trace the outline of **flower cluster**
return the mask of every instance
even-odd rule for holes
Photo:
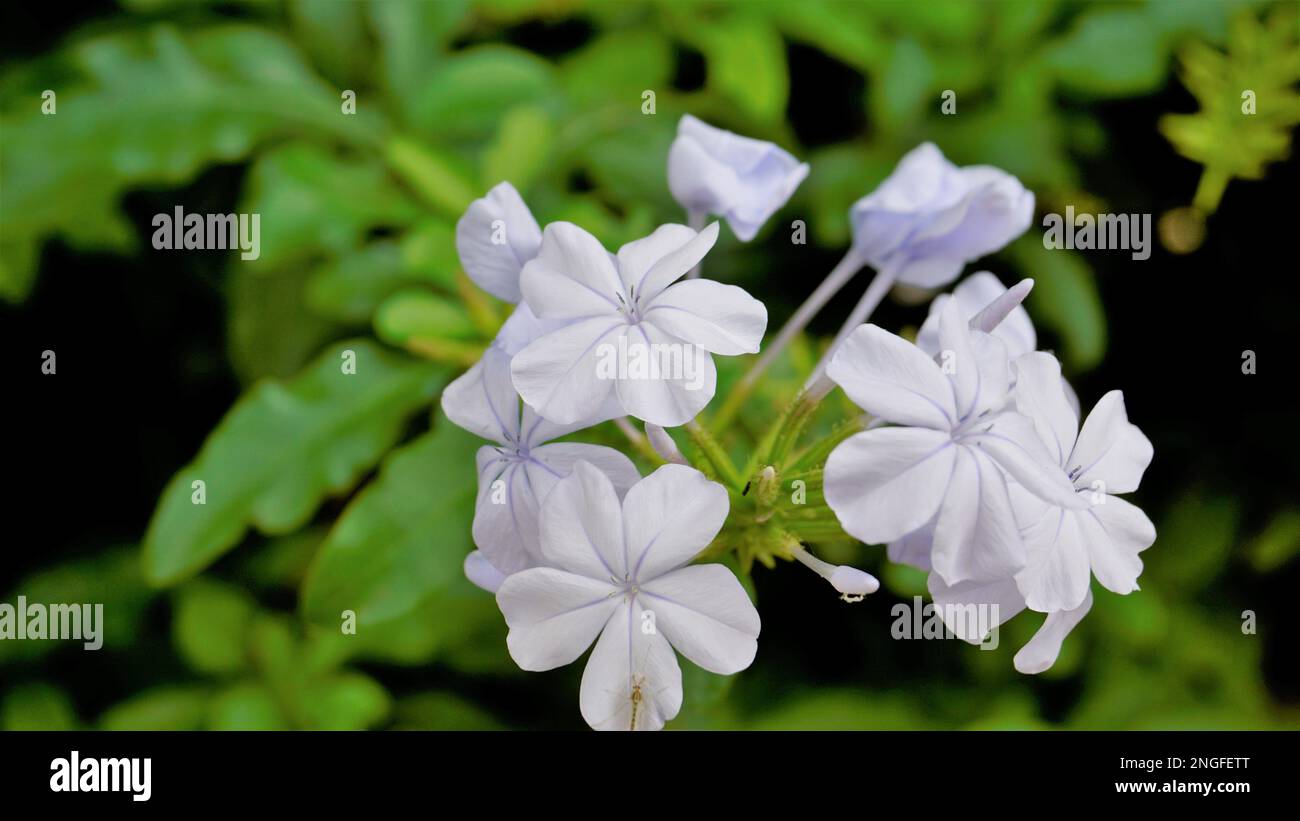
[[[728,564],[696,562],[734,552],[744,572],[753,561],[797,560],[827,580],[847,600],[856,602],[880,587],[872,575],[813,557],[805,544],[829,533],[887,546],[888,558],[926,570],[935,603],[997,604],[999,624],[1025,608],[1049,614],[1039,634],[1014,658],[1017,670],[1036,673],[1051,665],[1065,636],[1091,607],[1090,578],[1121,594],[1137,589],[1141,551],[1154,541],[1154,529],[1141,511],[1117,495],[1135,490],[1153,449],[1126,416],[1122,393],[1107,393],[1080,427],[1077,400],[1051,354],[1037,352],[1035,328],[1020,304],[1033,282],[1006,289],[988,272],[975,273],[948,295],[938,295],[914,343],[863,321],[895,281],[934,289],[953,281],[967,263],[1004,246],[1028,227],[1034,199],[1014,177],[989,167],[957,168],[929,143],[908,154],[889,178],[851,208],[854,242],[842,263],[782,330],[710,421],[720,431],[771,358],[863,264],[877,269],[876,279],[802,392],[758,445],[746,476],[697,420],[718,390],[714,358],[757,354],[767,328],[767,309],[741,288],[697,277],[720,231],[705,215],[721,215],[741,241],[750,241],[806,177],[809,167],[771,143],[738,136],[685,116],[668,157],[668,183],[691,225],[667,224],[611,253],[588,231],[565,221],[540,227],[516,189],[504,181],[471,205],[457,225],[456,243],[464,271],[483,291],[516,306],[480,360],[444,390],[441,404],[448,420],[490,442],[477,452],[478,492],[466,577],[495,596],[507,623],[509,654],[525,670],[545,670],[572,663],[592,646],[578,697],[583,718],[597,729],[658,729],[678,713],[684,696],[677,653],[714,674],[736,674],[754,660],[761,620],[744,587]],[[792,451],[813,408],[836,385],[871,418],[864,429]],[[612,447],[568,441],[567,436],[612,420],[656,469],[643,478],[631,458]],[[814,484],[814,499],[802,510],[782,503],[783,478],[797,475]],[[696,469],[665,429],[680,425],[696,445]],[[952,623],[953,632],[974,643],[985,637]]]

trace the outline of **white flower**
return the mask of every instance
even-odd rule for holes
[[[515,188],[508,182],[502,182],[491,189],[485,197],[475,200],[458,222],[456,228],[456,245],[461,264],[468,276],[485,291],[510,303],[520,303],[519,276],[523,265],[536,256],[541,242],[540,228]]]
[[[963,280],[950,294],[938,294],[931,302],[928,315],[917,334],[916,346],[931,356],[939,354],[939,315],[950,299],[957,303],[964,318],[970,320],[1009,291],[995,275],[987,271],[978,271]],[[1037,344],[1036,332],[1028,313],[1021,305],[1015,305],[990,333],[1003,342],[1011,359],[1036,350]]]
[[[940,319],[940,364],[911,343],[870,324],[857,329],[834,356],[826,373],[860,407],[879,418],[900,426],[873,429],[852,436],[831,452],[824,469],[825,497],[846,531],[866,543],[889,543],[934,522],[929,564],[947,585],[1006,578],[1024,566],[1024,550],[1013,513],[1003,470],[1035,494],[1067,507],[1084,504],[1059,469],[1055,469],[1029,418],[1005,409],[1011,376],[1004,344],[989,334],[971,330],[955,300],[944,307]]]
[[[729,513],[727,491],[689,466],[665,465],[632,487],[621,503],[607,475],[580,461],[550,494],[540,513],[541,546],[546,565],[508,576],[496,595],[509,627],[508,646],[512,657],[524,670],[543,671],[571,663],[596,641],[582,678],[580,701],[582,716],[596,729],[658,729],[677,714],[682,702],[681,672],[673,649],[710,672],[730,675],[749,666],[755,656],[760,617],[736,577],[721,564],[687,565],[714,538]]]
[[[910,151],[877,189],[854,204],[850,213],[855,254],[878,271],[894,271],[898,282],[925,288],[939,288],[956,278],[966,263],[998,250],[1027,230],[1032,218],[1035,197],[1014,177],[992,166],[957,167],[947,160],[936,146],[927,142]]]
[[[714,397],[717,373],[710,354],[733,355],[757,352],[768,319],[764,305],[738,287],[700,279],[677,282],[715,244],[718,228],[715,222],[699,233],[682,225],[663,225],[648,237],[626,244],[612,257],[593,236],[573,224],[562,222],[546,226],[539,255],[524,267],[521,280],[524,299],[539,318],[570,323],[534,341],[517,355],[512,363],[513,381],[523,399],[546,419],[565,425],[591,415],[613,394],[626,413],[661,426],[681,425],[693,418]],[[604,367],[615,350],[667,365],[639,373]]]
[[[1137,579],[1143,567],[1139,554],[1155,541],[1155,527],[1140,509],[1115,495],[1135,491],[1154,453],[1149,439],[1127,419],[1122,392],[1113,390],[1102,397],[1081,427],[1062,389],[1059,362],[1048,353],[1031,353],[1015,361],[1018,376],[1015,397],[1017,409],[1031,418],[1055,464],[1086,504],[1077,508],[1063,508],[1046,503],[1030,494],[1013,491],[1013,501],[1027,549],[1027,565],[1014,576],[1029,608],[1043,612],[1076,610],[1086,598],[1092,574],[1106,588],[1123,595],[1138,589]]]
[[[673,196],[689,213],[723,215],[739,240],[749,241],[773,213],[782,207],[809,172],[809,167],[773,143],[747,138],[709,125],[690,115],[684,115],[679,123],[678,132],[668,155],[668,183]]]
[[[572,443],[547,443],[551,440],[598,421],[599,417],[563,427],[546,421],[521,404],[510,379],[511,354],[544,327],[524,305],[519,307],[479,362],[444,390],[441,403],[450,422],[498,444],[481,448],[477,453],[478,489],[472,537],[479,549],[466,561],[465,574],[477,585],[494,591],[503,577],[541,562],[537,528],[539,507],[557,482],[569,473],[574,463],[581,459],[605,470],[621,493],[640,478],[634,465],[625,455],[609,447]]]

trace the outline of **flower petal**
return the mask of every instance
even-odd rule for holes
[[[887,544],[887,555],[890,561],[911,566],[926,572],[932,570],[931,553],[933,543],[934,521],[933,519],[925,525]]]
[[[724,215],[735,234],[743,241],[749,241],[773,213],[783,205],[809,172],[809,167],[775,144],[742,136],[709,125],[687,114],[679,121],[678,134],[670,149],[668,160],[669,187],[677,201],[688,210]]]
[[[1025,603],[1018,590],[1013,579],[1006,577],[947,585],[936,572],[928,575],[927,584],[937,611],[946,627],[962,640],[974,644],[982,644],[992,631],[1012,618],[1025,608]]]
[[[1006,404],[1011,378],[1010,367],[1004,345],[993,336],[969,329],[968,319],[963,317],[959,304],[954,300],[946,305],[940,317],[940,360],[953,385],[953,394],[959,423],[979,417]]]
[[[1125,594],[1138,589],[1137,579],[1144,566],[1138,554],[1152,545],[1156,537],[1155,527],[1143,511],[1123,499],[1113,496],[1099,496],[1097,504],[1091,505],[1083,515],[1090,515],[1102,532],[1088,544],[1092,570],[1101,584],[1113,592]]]
[[[1087,504],[1077,493],[1063,470],[1056,464],[1030,418],[1014,411],[999,413],[989,424],[980,426],[960,438],[963,443],[977,447],[990,456],[1016,481],[1043,500],[1068,508],[1081,508]]]
[[[950,294],[939,294],[932,300],[927,317],[917,334],[916,343],[921,350],[933,357],[941,350],[938,334],[940,312],[950,299],[956,301],[962,313],[969,321],[1008,291],[995,275],[987,271],[978,271],[963,279]],[[990,333],[1004,343],[1010,357],[1014,358],[1035,350],[1037,343],[1036,331],[1026,310],[1019,304]]]
[[[1089,612],[1094,601],[1090,590],[1081,605],[1076,609],[1051,613],[1031,640],[1014,656],[1014,666],[1020,673],[1032,675],[1046,671],[1055,663],[1064,640]]]
[[[847,337],[832,358],[827,368],[827,375],[840,386],[855,404],[877,417],[899,424],[948,431],[955,427],[957,418],[951,385],[937,364],[911,343],[874,325],[869,324],[858,328]]]
[[[617,590],[610,584],[561,570],[539,567],[521,571],[508,576],[497,591],[496,599],[509,627],[507,644],[511,657],[523,670],[542,671],[572,663],[587,649],[618,607]]]
[[[633,579],[648,581],[688,563],[710,543],[720,530],[729,512],[729,497],[722,485],[709,480],[699,471],[687,466],[671,464],[661,467],[634,485],[626,494],[623,504],[624,544],[627,554],[626,563]]]
[[[485,291],[508,302],[520,302],[520,273],[523,266],[537,255],[542,239],[541,230],[521,197],[509,182],[502,182],[490,190],[486,196],[473,201],[456,225],[456,247],[462,266],[470,278]]]
[[[946,433],[919,428],[881,428],[854,435],[836,447],[827,460],[824,470],[825,498],[847,533],[869,544],[883,544],[899,538],[925,525],[939,508],[952,473],[957,448]]]
[[[729,569],[719,564],[704,564],[680,568],[643,585],[638,599],[645,608],[655,613],[655,624],[677,651],[697,665],[711,672],[725,675],[735,673],[749,666],[755,656],[761,624],[759,615],[739,581]]]
[[[1108,393],[1095,405],[1082,427],[1069,460],[1069,468],[1074,476],[1075,487],[1094,489],[1107,494],[1126,493],[1137,489],[1143,475],[1153,456],[1153,446],[1139,428],[1128,421],[1122,391],[1115,390]]]
[[[632,461],[621,452],[610,447],[568,442],[543,445],[532,448],[529,454],[530,460],[559,478],[570,474],[575,464],[581,461],[587,462],[605,474],[611,481],[618,496],[621,500],[630,488],[640,481],[641,477]]]
[[[614,386],[614,380],[604,377],[598,367],[606,345],[615,346],[628,326],[620,317],[598,317],[577,322],[539,338],[515,356],[511,362],[513,383],[520,396],[542,417],[560,425],[577,423],[597,416]]]
[[[560,480],[550,492],[540,513],[540,539],[542,556],[549,565],[605,582],[623,582],[628,576],[624,555],[623,528],[621,505],[610,478],[595,467],[585,462],[577,462],[567,477]]]
[[[629,296],[644,297],[642,282],[645,276],[660,260],[687,245],[697,238],[697,232],[688,226],[677,224],[664,224],[647,236],[627,243],[620,247],[616,255],[620,277]]]
[[[616,384],[617,394],[627,413],[644,421],[666,427],[682,425],[695,417],[715,395],[717,374],[711,355],[701,348],[669,335],[649,322],[643,322],[627,329],[627,347],[629,363],[626,373],[619,374]],[[636,362],[639,356],[643,367],[638,368]]]
[[[538,528],[540,506],[539,497],[520,463],[501,457],[495,448],[485,447],[478,451],[479,475],[479,488],[472,528],[474,543],[502,573],[510,574],[538,564],[541,556]],[[551,483],[544,490],[548,495]]]
[[[658,295],[643,314],[644,320],[657,326],[673,336],[697,345],[713,353],[724,355],[757,354],[767,323],[767,312],[764,304],[739,287],[701,279],[694,279],[676,283]]]
[[[524,266],[520,279],[523,298],[538,317],[556,319],[579,319],[602,315],[617,315],[620,307],[619,296],[626,297],[621,281],[609,254],[596,238],[578,226],[565,222],[557,222],[546,226],[538,255]]]
[[[1017,358],[1014,363],[1016,378],[1015,397],[1016,409],[1033,420],[1034,426],[1056,464],[1066,469],[1066,461],[1074,447],[1078,431],[1078,419],[1066,396],[1059,361],[1050,353],[1035,352]]]
[[[448,419],[459,427],[486,439],[502,444],[512,444],[518,441],[520,420],[519,397],[515,390],[511,376],[510,356],[498,348],[490,347],[484,354],[482,359],[444,389],[441,399],[441,406]]]
[[[936,520],[931,560],[935,571],[949,586],[968,581],[1008,577],[1024,566],[1025,554],[1003,474],[992,460],[976,448],[957,446],[951,478]]]
[[[1014,576],[1029,608],[1041,612],[1076,609],[1087,594],[1091,579],[1089,559],[1091,542],[1096,539],[1096,528],[1088,521],[1086,512],[1070,510],[1048,505],[1043,516],[1025,525],[1022,521],[1022,532],[1026,549],[1026,565]]]
[[[662,252],[658,259],[654,261],[639,280],[635,300],[641,306],[647,306],[663,291],[683,276],[702,260],[715,243],[718,235],[718,225],[715,221],[696,233],[691,228],[685,228],[693,234],[687,242],[676,244],[683,237],[676,231],[660,243],[658,250]],[[661,232],[657,231],[646,240],[652,239]]]
[[[645,618],[639,606],[625,602],[620,604],[604,629],[584,670],[580,691],[581,715],[596,730],[657,730],[679,713],[683,696],[680,668],[675,655],[666,638],[653,628],[654,624]]]
[[[494,567],[480,550],[475,550],[468,554],[463,564],[463,568],[466,578],[478,587],[492,593],[496,593],[506,576]]]

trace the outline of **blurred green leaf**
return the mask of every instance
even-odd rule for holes
[[[526,195],[534,181],[553,160],[554,124],[549,114],[542,108],[530,104],[512,109],[503,116],[496,137],[483,151],[481,176],[487,188],[501,181],[510,181],[521,193]]]
[[[1163,32],[1141,7],[1125,6],[1111,7],[1095,6],[1076,19],[1067,35],[1047,48],[1047,64],[1055,72],[1063,86],[1073,92],[1092,97],[1113,97],[1145,94],[1156,90],[1163,81],[1168,69],[1168,51]]]
[[[723,97],[731,100],[748,116],[759,122],[772,123],[783,118],[789,94],[789,82],[784,43],[778,31],[764,18],[752,14],[736,13],[716,22],[699,22],[686,34],[705,55],[708,65],[708,87]]]
[[[1249,546],[1246,551],[1254,568],[1261,573],[1271,572],[1289,563],[1300,553],[1300,511],[1288,510],[1276,515],[1267,527]]]
[[[671,79],[674,59],[671,42],[664,33],[648,28],[637,28],[604,33],[563,60],[560,69],[560,81],[571,100],[580,107],[608,104],[640,110],[644,90],[664,91]]]
[[[34,106],[23,116],[5,111],[6,126],[0,133],[3,185],[0,195],[0,298],[21,299],[29,286],[38,242],[59,233],[77,247],[129,249],[141,229],[131,226],[118,213],[117,204],[123,189],[144,185],[174,185],[190,180],[206,164],[243,160],[255,146],[279,134],[363,144],[374,142],[381,125],[375,117],[343,117],[337,96],[311,72],[293,46],[271,31],[246,25],[220,25],[184,34],[166,26],[87,39],[66,52],[84,74],[85,82],[60,93],[58,114],[45,117]]]
[[[78,722],[75,710],[68,695],[59,688],[43,683],[31,683],[17,686],[9,690],[0,702],[0,729],[7,731],[52,731],[77,729]]]
[[[140,636],[146,611],[154,592],[146,585],[142,574],[138,550],[134,548],[111,547],[95,555],[62,563],[36,572],[19,582],[5,601],[12,601],[21,593],[31,602],[95,603],[104,604],[100,627],[104,650],[112,652],[124,650],[132,646]],[[63,647],[83,648],[76,642],[24,641],[2,641],[0,645],[0,664],[13,660],[38,659]]]
[[[206,728],[214,730],[226,730],[265,731],[291,729],[270,687],[251,681],[233,685],[219,692],[210,704]]]
[[[389,696],[382,686],[369,677],[358,673],[346,673],[308,685],[301,694],[300,708],[303,712],[305,728],[323,730],[357,730],[369,728],[383,722],[391,708]]]
[[[1073,369],[1085,371],[1095,367],[1105,355],[1107,340],[1105,315],[1091,269],[1079,254],[1067,250],[1045,248],[1040,233],[1032,231],[1007,248],[1023,275],[1034,278],[1034,287],[1029,297],[1028,308],[1035,322],[1056,332],[1060,337],[1063,349],[1058,355]]]
[[[451,693],[443,692],[425,692],[403,698],[396,705],[391,729],[404,730],[501,730],[506,728],[490,714],[471,702]]]
[[[99,729],[109,731],[189,731],[203,729],[212,692],[201,686],[179,687],[165,686],[143,691],[108,709],[99,719]]]
[[[286,533],[304,524],[325,495],[343,492],[389,448],[401,433],[409,415],[430,399],[447,373],[439,367],[388,352],[363,339],[332,346],[304,373],[286,383],[264,382],[240,399],[210,436],[196,460],[181,470],[165,488],[146,535],[144,549],[146,575],[157,584],[171,584],[201,569],[238,542],[250,524],[269,534]],[[194,481],[205,482],[206,504],[193,504]],[[348,351],[355,353],[355,373],[344,373]]]
[[[248,661],[247,647],[248,633],[256,605],[252,598],[241,589],[207,579],[197,579],[179,588],[174,595],[173,639],[182,657],[195,672],[213,675],[228,675],[244,670]]]
[[[438,591],[461,572],[463,560],[472,549],[470,530],[476,492],[474,454],[482,442],[441,418],[432,431],[392,454],[383,464],[379,476],[352,501],[322,547],[304,585],[302,600],[306,618],[323,626],[336,627],[343,610],[354,610],[360,627],[396,618]]]
[[[416,289],[406,289],[390,296],[381,305],[375,315],[375,331],[380,340],[402,347],[410,338],[431,338],[474,339],[478,334],[474,324],[460,305],[426,290]]]
[[[490,135],[504,113],[522,104],[549,107],[558,103],[558,85],[553,67],[546,61],[526,51],[496,44],[476,47],[449,55],[412,91],[411,115],[416,126],[424,131],[447,139],[477,139]]]
[[[311,311],[304,298],[309,272],[305,266],[289,265],[279,272],[260,272],[245,264],[233,264],[227,280],[227,340],[228,358],[242,385],[249,386],[265,378],[286,379],[301,370],[328,340],[339,335],[338,326]]]
[[[890,58],[883,72],[874,76],[870,103],[875,119],[881,123],[888,123],[891,130],[901,131],[920,116],[927,103],[937,106],[940,100],[934,92],[934,66],[925,49],[913,39],[904,37],[893,42]]]
[[[442,59],[447,43],[463,25],[470,7],[470,0],[440,0],[436,2],[369,2],[363,7],[378,38],[383,64],[383,73],[389,97],[410,118],[421,89]]]
[[[248,179],[248,192],[240,206],[240,212],[262,214],[260,258],[247,261],[250,268],[267,269],[327,252],[337,254],[357,247],[368,231],[375,228],[398,228],[414,222],[423,212],[392,179],[380,163],[356,156],[343,156],[307,143],[282,147],[262,155],[253,166]]]

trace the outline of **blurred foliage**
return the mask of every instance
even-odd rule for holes
[[[432,416],[436,392],[489,341],[506,308],[475,291],[458,268],[453,224],[470,200],[504,178],[516,184],[540,221],[576,220],[612,248],[680,216],[666,188],[665,154],[683,112],[786,146],[813,167],[787,211],[807,220],[814,243],[832,252],[848,243],[847,209],[921,139],[934,139],[955,162],[1001,165],[1038,193],[1040,208],[1101,199],[1086,190],[1082,166],[1110,148],[1092,106],[1154,93],[1168,85],[1175,52],[1201,112],[1167,117],[1162,127],[1178,151],[1222,177],[1250,177],[1284,154],[1295,111],[1295,7],[1261,15],[1253,2],[744,2],[581,2],[574,0],[193,3],[180,0],[128,0],[117,17],[81,28],[55,49],[0,74],[0,298],[19,303],[32,290],[44,242],[130,254],[147,249],[150,229],[131,223],[120,206],[128,191],[182,189],[213,165],[247,167],[235,211],[262,214],[261,258],[245,262],[231,254],[225,285],[228,360],[247,390],[162,494],[140,545],[64,562],[19,581],[7,599],[105,602],[105,656],[117,691],[134,694],[92,716],[49,673],[63,648],[46,642],[0,642],[0,726],[7,728],[491,728],[535,724],[579,726],[573,671],[524,678],[506,655],[504,625],[493,600],[465,582],[477,439]],[[1285,720],[1261,681],[1258,640],[1241,632],[1241,614],[1206,594],[1227,573],[1269,573],[1294,560],[1300,539],[1296,512],[1285,512],[1260,533],[1245,533],[1234,502],[1193,493],[1161,518],[1140,596],[1104,593],[1051,672],[1035,680],[1014,674],[1009,658],[1037,626],[1028,614],[1005,628],[1000,650],[985,653],[958,643],[889,642],[888,605],[925,591],[919,575],[847,541],[818,544],[820,553],[877,567],[886,591],[837,617],[881,649],[881,677],[851,689],[819,689],[788,679],[782,658],[763,653],[745,675],[722,679],[683,662],[687,698],[675,728],[1266,727]],[[1074,374],[1097,365],[1107,353],[1107,322],[1089,262],[1070,251],[1045,254],[1036,228],[995,260],[1008,274],[1037,277],[1029,308]],[[791,48],[837,64],[866,121],[841,123],[834,109],[817,112],[832,136],[801,146],[788,112],[837,104],[791,97]],[[802,338],[786,352],[722,442],[743,463],[748,445],[811,369],[824,340]],[[710,275],[768,295],[779,276],[760,250],[789,223],[778,219],[746,254],[726,231],[709,259]],[[1256,88],[1260,113],[1241,132],[1236,86]],[[855,410],[838,396],[812,422],[820,434]],[[747,363],[719,360],[720,397]],[[41,91],[57,89],[57,116],[40,113]],[[961,116],[942,116],[938,100],[953,89]],[[613,428],[584,432],[584,439],[622,444]],[[642,114],[644,91],[656,92],[655,116]],[[193,480],[205,482],[206,503],[192,504]],[[355,91],[356,114],[343,114],[344,90]]]

